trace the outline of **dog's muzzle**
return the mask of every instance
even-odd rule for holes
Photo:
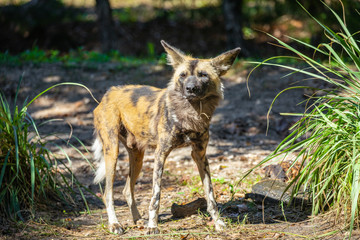
[[[203,94],[203,87],[200,81],[194,76],[189,76],[184,83],[184,94],[185,98],[190,99],[192,99],[201,98]]]

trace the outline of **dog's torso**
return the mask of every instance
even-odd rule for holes
[[[160,140],[166,138],[166,143],[171,144],[171,148],[176,148],[188,145],[208,132],[211,117],[220,99],[220,96],[210,96],[204,99],[191,102],[185,99],[180,92],[167,89],[161,89],[149,86],[139,85],[122,86],[112,87],[105,95],[99,106],[94,110],[100,112],[108,118],[111,116],[117,122],[120,129],[113,129],[109,131],[119,132],[123,143],[129,148],[134,148],[143,149],[147,147],[155,148],[159,144]],[[95,123],[102,122],[95,119]],[[103,126],[99,125],[97,128]]]

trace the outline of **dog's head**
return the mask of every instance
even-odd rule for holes
[[[167,53],[168,64],[173,66],[174,70],[174,74],[169,86],[170,89],[180,92],[182,96],[190,101],[200,100],[208,97],[214,95],[222,97],[223,95],[223,89],[220,77],[228,71],[240,51],[240,48],[236,48],[211,59],[199,59],[186,55],[181,51],[171,46],[164,41],[160,41]]]

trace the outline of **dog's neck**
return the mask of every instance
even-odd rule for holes
[[[167,97],[168,103],[170,107],[170,115],[175,124],[176,125],[188,131],[203,132],[209,128],[210,121],[215,109],[219,103],[221,96],[213,95],[200,100],[196,100],[190,101],[184,97],[179,91],[167,90]]]

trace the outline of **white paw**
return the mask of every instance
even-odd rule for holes
[[[148,235],[159,234],[160,232],[160,230],[156,227],[148,227],[148,232],[147,233]]]
[[[111,233],[118,234],[120,235],[124,233],[124,229],[122,227],[119,223],[112,223],[114,224],[109,224],[109,230]]]
[[[226,227],[226,225],[222,220],[218,219],[215,223],[215,229],[218,233],[219,232],[223,231]]]

